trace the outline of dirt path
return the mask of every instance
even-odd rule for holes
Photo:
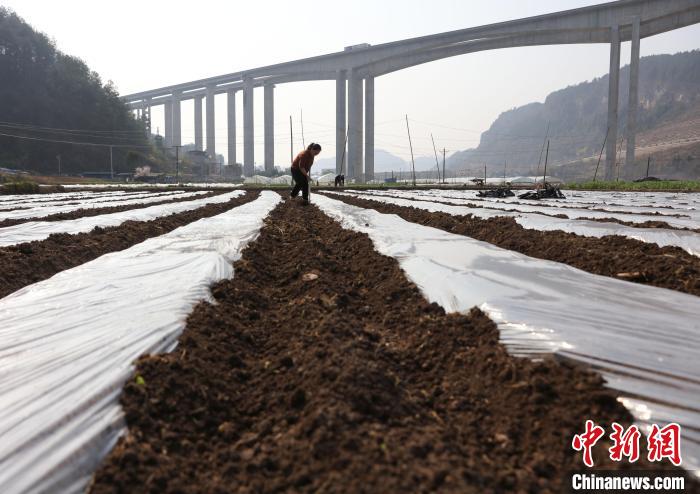
[[[41,217],[37,217],[16,219],[6,219],[0,221],[0,228],[12,226],[23,223],[34,221],[60,221],[80,218],[83,217],[90,217],[136,209],[140,209],[148,207],[169,204],[205,198],[226,193],[221,191],[214,191],[203,195],[178,198],[164,199],[161,201],[149,203],[99,207],[87,209],[78,209],[69,212],[59,213]]]
[[[377,201],[346,196],[328,195],[332,199],[365,208],[371,208],[383,213],[396,214],[405,220],[482,240],[503,248],[519,252],[532,257],[565,263],[588,272],[625,280],[679,291],[700,296],[700,259],[676,247],[664,247],[619,236],[606,236],[601,238],[587,237],[561,231],[551,231],[545,232],[523,228],[511,218],[500,217],[488,219],[481,219],[470,216],[458,216],[440,212],[431,212],[416,208],[393,205]]]
[[[105,228],[97,227],[90,232],[78,234],[54,234],[44,240],[0,248],[0,298],[16,291],[25,286],[48,278],[59,272],[87,262],[107,253],[126,249],[149,238],[162,235],[191,222],[219,214],[257,198],[260,192],[249,191],[245,195],[233,199],[225,203],[212,204],[193,210],[174,214],[146,222],[128,221],[116,227]]]
[[[140,358],[134,378],[126,384],[121,399],[129,429],[97,474],[91,492],[475,492],[562,492],[570,479],[566,473],[583,465],[570,447],[572,434],[580,432],[587,417],[605,425],[614,420],[629,423],[630,416],[596,375],[550,360],[535,362],[510,356],[499,342],[496,326],[478,310],[468,315],[446,315],[436,304],[429,304],[403,274],[395,260],[377,254],[367,236],[343,229],[315,208],[286,202],[273,211],[256,242],[251,243],[235,266],[235,277],[212,288],[217,304],[200,303],[191,314],[178,347],[170,354]],[[607,452],[601,440],[595,451]],[[636,471],[649,466],[637,463]]]

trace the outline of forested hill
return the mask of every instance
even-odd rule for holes
[[[57,169],[57,154],[62,156],[63,173],[87,171],[105,171],[105,164],[109,165],[109,148],[45,142],[47,140],[131,145],[131,149],[120,147],[114,150],[114,161],[118,171],[125,171],[134,163],[127,164],[127,155],[133,163],[134,157],[146,153],[147,142],[142,122],[136,120],[121,101],[111,83],[103,83],[98,74],[91,70],[80,59],[61,53],[46,35],[37,31],[10,10],[0,7],[0,134],[7,134],[0,137],[0,167],[18,168],[43,173],[55,173]],[[26,136],[42,140],[27,140],[7,136]]]
[[[599,152],[607,130],[608,75],[596,79],[550,93],[543,103],[532,103],[503,112],[481,136],[480,144],[477,148],[459,152],[452,156],[448,163],[453,168],[485,163],[502,166],[505,159],[510,165],[524,167],[538,163],[547,126],[551,137],[550,162],[559,163],[571,161],[594,155]],[[640,65],[638,131],[649,130],[700,107],[700,50],[670,55],[658,55],[641,58]],[[627,118],[629,66],[621,68],[619,103],[619,137],[624,136]]]

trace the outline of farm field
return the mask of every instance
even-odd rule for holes
[[[562,492],[569,472],[582,468],[581,455],[570,447],[589,419],[604,426],[677,422],[683,429],[683,466],[693,478],[700,467],[700,193],[565,191],[567,200],[480,199],[473,190],[331,190],[314,193],[309,207],[272,190],[159,191],[114,191],[102,188],[64,193],[0,197],[0,403],[0,436],[0,491],[46,490],[106,492],[171,491],[249,492],[330,490],[336,484],[355,491]],[[606,437],[594,448],[596,469],[674,470],[670,462],[652,463],[643,458],[634,465],[610,461]]]

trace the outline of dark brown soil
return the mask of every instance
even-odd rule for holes
[[[0,228],[12,226],[32,221],[58,221],[74,219],[84,217],[89,217],[135,209],[139,209],[148,207],[187,201],[209,197],[221,194],[225,192],[216,190],[199,196],[170,199],[164,199],[161,201],[144,204],[136,204],[107,207],[109,206],[86,209],[78,209],[73,211],[35,218],[7,219],[0,221]]]
[[[212,287],[217,304],[200,303],[190,316],[178,347],[171,354],[142,357],[121,397],[129,430],[95,476],[92,493],[367,492],[562,493],[570,481],[569,471],[582,469],[581,458],[571,449],[571,439],[589,418],[607,426],[614,420],[629,423],[630,417],[597,375],[551,359],[536,362],[507,355],[493,322],[475,308],[469,315],[446,315],[438,305],[427,303],[413,283],[408,282],[395,260],[377,254],[367,236],[345,230],[315,208],[286,202],[272,212],[257,241],[248,246],[235,266],[235,278]],[[603,459],[608,447],[601,442],[595,447],[601,467],[622,468]],[[650,468],[644,462],[633,465],[635,470]]]
[[[561,262],[592,273],[659,287],[671,289],[700,296],[700,259],[677,247],[664,247],[620,236],[607,236],[600,238],[587,237],[560,231],[541,231],[525,229],[511,218],[501,217],[486,219],[475,218],[471,215],[461,216],[438,212],[429,212],[418,208],[399,206],[361,198],[334,195],[329,197],[364,208],[372,208],[383,213],[396,214],[408,221],[467,236],[533,257]]]
[[[636,228],[656,228],[691,231],[700,233],[700,229],[695,229],[676,227],[672,226],[666,222],[650,220],[640,223],[631,222],[613,218],[593,218],[584,217],[579,219],[583,220],[603,222],[610,222]],[[414,201],[429,202],[453,206],[467,206],[473,208],[484,208],[489,209],[488,203],[480,204],[471,203],[463,204],[453,202],[449,202],[448,198],[411,197],[410,200]],[[570,216],[563,213],[555,214],[550,214],[539,211],[532,211],[527,214],[536,214],[564,219],[570,219]],[[499,211],[520,213],[520,210],[511,208],[512,209],[496,209]],[[603,211],[611,214],[614,212],[598,209],[592,211]],[[538,206],[555,207],[551,205],[538,204]],[[633,213],[618,212],[618,214],[637,214]],[[680,218],[683,215],[672,215]],[[502,202],[501,204],[511,204]],[[526,206],[532,204],[522,204]],[[340,196],[332,196],[337,198]],[[371,196],[366,197],[371,198]]]
[[[679,227],[673,226],[664,221],[659,221],[651,220],[643,222],[631,222],[622,220],[615,218],[579,218],[585,220],[603,222],[611,222],[635,228],[657,228],[674,230],[689,231],[700,233],[700,229],[693,229],[685,227]]]
[[[258,197],[259,193],[250,191],[244,195],[225,203],[208,205],[191,211],[174,214],[146,222],[128,221],[116,227],[105,228],[97,227],[88,233],[74,234],[54,234],[43,240],[0,248],[0,298],[16,291],[25,286],[48,278],[59,272],[87,262],[107,253],[126,249],[151,237],[162,235],[184,225],[200,219],[220,214],[232,208],[246,203]]]

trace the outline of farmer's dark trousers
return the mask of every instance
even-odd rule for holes
[[[298,195],[301,189],[303,200],[308,202],[308,179],[302,174],[300,170],[296,169],[291,170],[295,184],[293,189],[291,193],[291,197],[294,198]]]

